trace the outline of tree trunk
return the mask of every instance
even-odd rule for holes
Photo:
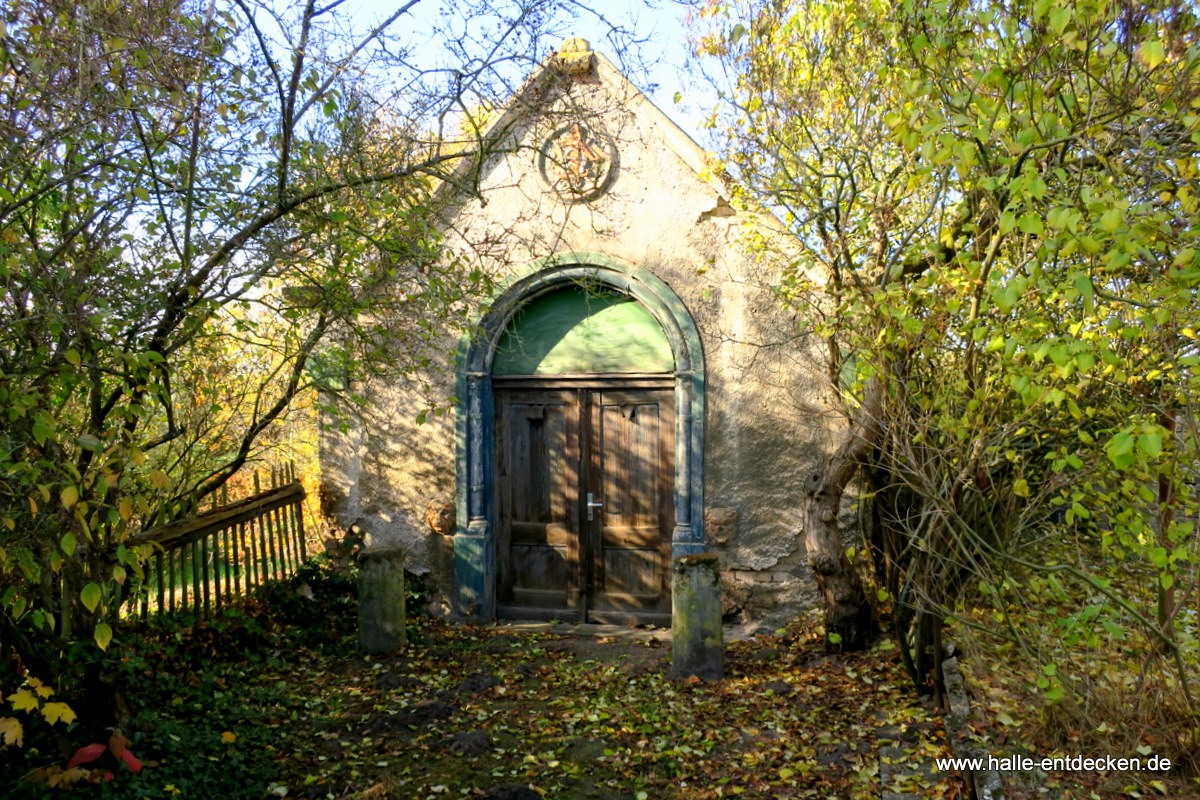
[[[839,640],[830,639],[830,643],[841,649],[852,650],[861,649],[871,642],[875,632],[874,614],[858,576],[846,556],[836,515],[845,486],[828,480],[828,471],[825,476],[813,475],[808,488],[803,516],[809,563],[825,601],[825,626],[828,634],[836,634]]]
[[[865,387],[863,404],[852,423],[847,439],[827,460],[823,473],[811,475],[806,483],[803,507],[803,520],[809,564],[825,600],[825,623],[830,645],[839,649],[850,650],[862,649],[872,641],[876,631],[873,609],[857,573],[847,558],[837,517],[846,487],[881,432],[880,416],[884,388],[882,379],[876,375]]]

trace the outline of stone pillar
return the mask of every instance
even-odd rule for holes
[[[495,619],[495,566],[493,553],[494,549],[486,520],[471,520],[466,532],[454,536],[455,581],[456,585],[455,600],[455,613],[462,619],[473,622],[485,622]]]
[[[359,649],[368,654],[379,654],[397,651],[406,645],[406,618],[404,576],[404,554],[401,548],[364,549],[359,555],[358,596],[359,626]]]
[[[703,426],[695,424],[693,409],[697,400],[703,396],[703,376],[689,370],[677,369],[675,392],[676,416],[675,469],[675,525],[672,535],[672,559],[706,552],[703,525]]]
[[[460,617],[476,623],[495,619],[495,556],[489,520],[489,499],[492,490],[491,477],[490,383],[486,374],[473,372],[465,375],[466,403],[466,417],[461,446],[465,455],[465,470],[460,467],[459,482],[466,480],[465,525],[460,525],[454,542],[455,576],[455,612]]]
[[[684,678],[695,676],[708,681],[720,680],[723,676],[723,633],[721,621],[719,558],[714,554],[705,553],[678,557],[675,561],[673,579],[672,619],[673,659],[672,671],[675,677]]]

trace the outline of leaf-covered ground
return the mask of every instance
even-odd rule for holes
[[[262,614],[240,612],[193,628],[167,628],[137,641],[131,634],[112,649],[134,717],[128,730],[129,748],[147,767],[136,775],[114,761],[112,782],[77,783],[73,795],[121,798],[258,798],[262,797],[539,800],[705,800],[709,798],[880,798],[880,739],[883,732],[900,744],[884,769],[903,772],[906,763],[928,769],[946,750],[940,720],[914,700],[893,652],[885,642],[867,654],[826,655],[818,632],[801,630],[728,644],[725,680],[713,684],[669,678],[670,644],[655,639],[587,638],[454,625],[429,619],[410,621],[410,645],[400,654],[373,659],[356,655],[350,608],[302,627],[282,628]],[[25,749],[22,781],[13,796],[43,796],[48,782],[62,781],[66,751],[35,744]],[[892,786],[929,799],[964,797],[957,777],[898,776]]]
[[[798,622],[783,632],[728,644],[725,680],[713,684],[670,679],[670,645],[662,632],[630,631],[606,637],[570,636],[575,629],[563,624],[548,632],[519,628],[462,626],[430,619],[410,619],[408,649],[392,656],[365,658],[356,653],[352,581],[313,581],[316,603],[286,585],[245,607],[193,625],[178,618],[119,632],[104,668],[116,676],[132,716],[119,738],[146,768],[136,775],[110,751],[84,768],[69,769],[71,754],[85,746],[102,752],[110,734],[88,737],[80,723],[62,735],[63,726],[29,722],[25,748],[0,748],[0,774],[21,776],[4,797],[64,796],[55,786],[73,782],[72,797],[139,798],[260,798],[264,797],[535,800],[707,800],[711,798],[879,798],[888,790],[927,800],[967,797],[959,777],[933,772],[934,759],[949,755],[941,718],[914,699],[893,645],[884,639],[868,653],[827,655],[819,626]],[[1081,730],[1057,737],[1039,719],[1035,698],[1019,695],[1002,659],[986,666],[977,648],[964,671],[977,705],[968,738],[984,751],[999,755],[1130,754],[1141,746],[1164,752],[1161,733],[1142,727],[1128,733],[1126,746]],[[1008,787],[1008,797],[1101,800],[1158,796],[1196,798],[1195,777],[1083,773],[1025,776]],[[87,781],[111,770],[114,781]]]
[[[622,800],[682,798],[878,798],[881,794],[877,738],[885,725],[903,740],[906,757],[923,766],[945,753],[941,724],[915,702],[888,647],[852,656],[826,656],[816,635],[779,636],[734,643],[727,650],[727,679],[714,684],[669,679],[669,645],[656,640],[633,642],[527,634],[425,621],[413,628],[408,651],[384,659],[303,651],[269,666],[215,665],[202,680],[239,697],[243,718],[209,714],[198,704],[191,715],[224,764],[267,761],[268,791],[292,797],[433,798],[481,797]],[[943,780],[907,778],[905,787],[921,798],[960,797],[956,780],[943,775]],[[260,797],[264,787],[258,785],[240,796]]]

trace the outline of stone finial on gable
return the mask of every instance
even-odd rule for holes
[[[592,68],[593,54],[588,41],[582,38],[574,37],[564,41],[557,52],[551,58],[552,65],[559,73],[565,76],[574,76],[587,74]]]

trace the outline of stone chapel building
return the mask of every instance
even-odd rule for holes
[[[818,601],[800,529],[801,482],[834,444],[837,415],[796,320],[771,290],[786,233],[768,213],[733,207],[728,181],[710,169],[706,154],[600,54],[574,39],[537,71],[485,134],[491,153],[476,176],[479,195],[454,200],[445,218],[446,245],[478,260],[480,241],[495,243],[483,263],[501,288],[474,312],[473,327],[443,371],[429,373],[435,392],[458,398],[457,414],[416,423],[421,401],[410,386],[372,386],[363,420],[348,433],[322,433],[323,504],[342,526],[361,529],[370,545],[403,547],[408,570],[430,576],[450,612],[475,620],[523,618],[670,624],[672,558],[701,551],[719,554],[725,619],[773,626]]]

